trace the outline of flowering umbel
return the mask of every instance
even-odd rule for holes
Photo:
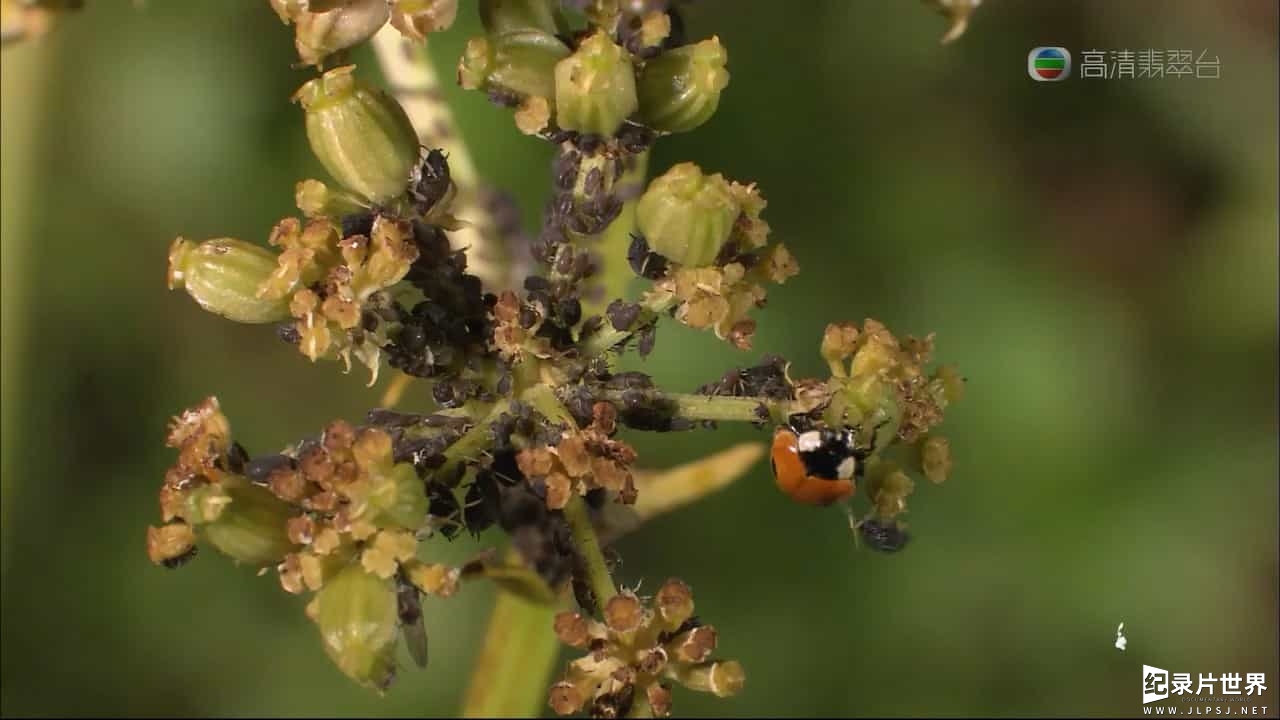
[[[673,685],[677,684],[696,691],[709,692],[723,698],[735,695],[743,689],[745,674],[739,662],[715,659],[719,632],[693,615],[694,605],[691,590],[680,579],[668,579],[651,599],[643,600],[630,591],[617,594],[603,608],[603,622],[567,611],[555,616],[555,634],[565,644],[588,653],[570,664],[562,679],[551,687],[548,704],[557,714],[564,715],[588,709],[594,717],[625,717],[639,701],[648,705],[654,718],[671,715]]]
[[[464,148],[441,121],[434,87],[397,87],[401,99],[358,76],[345,54],[374,34],[383,67],[426,60],[408,44],[389,54],[383,40],[394,30],[413,41],[454,24],[457,0],[269,0],[281,19],[293,27],[299,58],[316,74],[295,92],[307,141],[330,179],[302,179],[291,190],[301,216],[279,219],[262,244],[221,237],[197,243],[180,236],[170,244],[167,282],[213,313],[241,323],[266,324],[307,358],[363,364],[375,383],[385,364],[394,376],[384,402],[358,422],[339,419],[277,451],[251,455],[236,439],[215,397],[175,417],[166,441],[178,454],[158,493],[162,522],[146,531],[147,554],[158,565],[177,568],[205,546],[276,577],[284,592],[307,597],[305,611],[334,665],[354,682],[380,693],[394,682],[401,638],[418,666],[428,664],[426,598],[449,598],[465,583],[493,581],[501,595],[547,615],[573,598],[577,605],[541,627],[497,628],[484,654],[505,653],[513,632],[530,642],[558,639],[583,652],[551,688],[546,701],[558,715],[586,711],[596,717],[669,716],[677,685],[727,698],[745,690],[742,664],[717,658],[718,632],[695,616],[692,594],[683,581],[668,579],[651,598],[618,587],[605,544],[657,514],[723,487],[764,452],[753,445],[666,472],[645,471],[625,430],[649,432],[694,431],[733,421],[773,426],[776,485],[794,501],[843,506],[857,543],[888,554],[908,545],[905,514],[920,477],[941,484],[957,470],[951,442],[938,428],[965,384],[953,366],[931,367],[934,337],[897,337],[878,321],[830,323],[818,348],[829,376],[795,379],[786,359],[771,355],[688,393],[668,391],[643,371],[617,369],[617,354],[649,355],[667,318],[750,350],[770,285],[782,285],[800,272],[795,256],[771,236],[761,189],[680,161],[646,184],[648,150],[669,134],[692,131],[712,119],[729,84],[728,51],[717,36],[690,42],[677,3],[660,0],[476,0],[483,32],[468,41],[457,68],[457,82],[512,110],[518,130],[555,146],[550,197],[537,234],[522,232],[519,208],[477,184]],[[467,226],[470,239],[508,243],[524,281],[491,287],[468,267]],[[510,538],[505,556],[490,546],[460,567],[432,559],[436,543],[468,534],[487,543],[492,529]],[[480,673],[481,696],[506,693],[509,679]],[[638,297],[626,296],[627,267],[645,284]],[[392,410],[400,397],[412,397],[424,413]],[[432,76],[427,66],[387,77]],[[934,3],[961,12],[964,1]]]

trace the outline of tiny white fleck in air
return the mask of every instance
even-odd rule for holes
[[[1116,632],[1115,646],[1118,650],[1125,651],[1127,644],[1127,639],[1123,632],[1124,626],[1124,622],[1120,622]]]

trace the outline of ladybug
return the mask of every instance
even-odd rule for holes
[[[849,429],[833,430],[828,428],[812,429],[801,432],[791,426],[782,426],[775,431],[771,451],[771,460],[775,481],[778,487],[795,501],[806,504],[825,506],[849,498],[855,491],[855,478],[862,475],[864,461],[873,451],[856,447],[854,430]]]

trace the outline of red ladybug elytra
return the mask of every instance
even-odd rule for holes
[[[776,485],[796,502],[814,505],[828,505],[852,496],[855,489],[854,477],[861,474],[861,461],[866,455],[855,447],[853,431],[846,429],[840,431],[825,429],[798,432],[789,426],[782,426],[775,431],[771,451],[771,459]]]

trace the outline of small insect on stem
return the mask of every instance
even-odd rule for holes
[[[419,590],[407,580],[402,571],[397,577],[397,596],[398,616],[408,651],[417,665],[423,669],[428,665],[428,640],[422,616]]]

